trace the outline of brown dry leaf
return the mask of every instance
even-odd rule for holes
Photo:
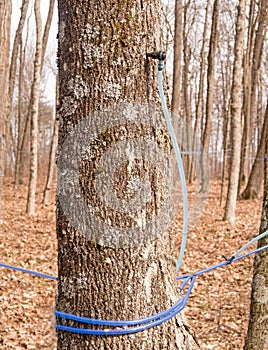
[[[232,350],[243,349],[249,311],[253,257],[249,257],[234,264],[198,277],[185,311],[202,349],[216,349]],[[56,349],[56,337],[54,327],[54,315],[56,286],[55,282],[0,268],[0,299],[1,307],[0,330],[0,349],[7,350],[35,349],[50,350]],[[4,205],[1,211],[3,222],[0,233],[1,261],[7,264],[15,265],[51,274],[57,276],[57,249],[55,229],[55,202],[48,206],[41,205],[43,184],[39,185],[37,198],[38,212],[35,218],[29,218],[24,214],[26,203],[27,187],[21,186],[18,191],[13,191],[11,181],[5,178],[5,184],[3,192]],[[223,255],[229,257],[249,240],[258,234],[261,208],[261,200],[239,201],[237,205],[237,222],[235,228],[222,221],[223,209],[219,205],[220,184],[214,182],[211,186],[208,204],[201,219],[190,233],[185,258],[179,274],[194,272],[223,261]],[[181,224],[177,224],[177,235],[180,236]],[[190,187],[189,193],[194,192]],[[179,250],[179,237],[177,250]]]

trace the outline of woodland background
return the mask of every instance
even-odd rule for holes
[[[188,124],[209,160],[211,184],[208,203],[200,222],[190,234],[189,255],[183,268],[192,270],[199,269],[221,259],[223,254],[228,256],[258,233],[263,192],[264,162],[267,157],[265,150],[268,130],[267,73],[268,52],[267,37],[267,0],[186,1],[163,1],[161,14],[164,43],[163,49],[167,51],[167,76],[171,110]],[[4,0],[0,4],[0,179],[1,254],[3,262],[56,274],[55,202],[55,162],[58,134],[56,84],[57,77],[56,56],[57,44],[56,7],[55,0],[51,0],[42,10],[42,16],[34,20],[34,1],[26,0],[14,2]],[[207,278],[200,282],[188,306],[187,313],[203,349],[242,349],[246,332],[250,298],[250,285],[252,274],[252,258],[213,277],[214,284]],[[52,319],[55,287],[52,283],[40,281],[11,272],[0,271],[3,282],[1,289],[1,303],[4,309],[0,342],[0,348],[7,349],[33,348],[52,349],[55,338]],[[183,155],[190,193],[196,192],[195,181],[206,174],[202,161],[199,175],[193,169],[194,155]],[[194,147],[190,142],[186,151],[193,151]],[[47,302],[39,306],[42,299]]]

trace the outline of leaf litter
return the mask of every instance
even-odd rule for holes
[[[202,350],[210,349],[223,350],[243,349],[246,335],[250,304],[251,282],[253,270],[253,256],[198,277],[185,311],[190,326],[195,333]],[[52,350],[56,349],[56,340],[54,312],[55,306],[56,282],[36,277],[23,273],[6,269],[0,267],[0,303],[1,307],[0,330],[0,349],[6,350],[15,349],[47,349]],[[42,205],[42,195],[43,183],[39,184],[37,198],[37,215],[33,217],[27,217],[25,212],[27,193],[27,188],[24,184],[17,190],[13,191],[13,184],[6,177],[2,195],[0,239],[1,262],[57,276],[57,246],[55,228],[55,201],[47,205]],[[237,206],[235,227],[222,221],[224,209],[220,205],[220,182],[213,182],[211,186],[207,205],[202,217],[190,231],[185,258],[180,270],[180,274],[194,272],[222,261],[224,256],[230,257],[242,246],[258,234],[262,200],[237,201]],[[179,237],[181,228],[179,224],[174,230]]]

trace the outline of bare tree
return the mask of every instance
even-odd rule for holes
[[[6,142],[7,144],[6,129],[7,125],[6,120],[7,109],[6,98],[8,91],[9,64],[10,37],[11,16],[12,8],[12,4],[10,0],[5,0],[0,3],[0,210],[1,212],[2,198],[2,193],[3,179],[5,170],[6,152]],[[0,218],[0,225],[1,223],[1,216]]]
[[[243,199],[252,199],[260,197],[261,186],[263,181],[263,168],[265,152],[265,145],[267,140],[266,135],[268,132],[268,103],[267,101],[266,111],[264,116],[262,129],[261,136],[257,152],[250,175],[247,185],[244,191],[242,192],[241,197]]]
[[[12,108],[12,104],[14,92],[16,76],[17,61],[19,49],[20,44],[23,30],[29,5],[29,0],[23,0],[21,8],[21,13],[13,44],[10,66],[9,79],[9,86],[8,101],[7,122],[9,123],[10,121]]]
[[[255,27],[257,22],[255,17],[256,7],[256,0],[251,0],[250,4],[247,42],[244,59],[243,66],[244,71],[243,78],[244,91],[243,96],[244,96],[243,103],[243,122],[244,120],[242,143],[241,156],[240,173],[239,177],[238,196],[240,192],[242,187],[242,186],[246,184],[248,180],[249,172],[249,163],[252,134],[252,123],[253,117],[251,113],[251,97],[252,75],[253,50],[254,44],[254,40],[256,28]]]
[[[34,75],[31,92],[31,117],[30,140],[30,148],[31,153],[30,160],[30,172],[29,183],[26,213],[31,216],[35,214],[35,199],[37,180],[38,154],[38,135],[39,131],[38,124],[39,93],[41,74],[42,48],[42,22],[40,10],[40,0],[35,0],[34,8],[35,12],[36,30],[36,47],[34,65]]]
[[[242,128],[241,124],[242,102],[242,85],[243,63],[244,38],[245,24],[245,20],[246,0],[239,0],[238,5],[238,10],[236,26],[234,61],[233,78],[231,94],[231,148],[232,148],[228,187],[227,200],[223,219],[233,223],[235,222],[235,214],[237,195],[239,176],[240,163],[241,145],[241,136]]]
[[[263,251],[254,257],[254,273],[252,283],[250,314],[247,337],[246,339],[245,350],[250,350],[267,349],[268,333],[268,287],[268,256],[267,251]],[[264,177],[264,194],[262,212],[260,227],[260,234],[268,230],[268,157],[265,158]],[[258,247],[268,245],[268,235],[258,242]],[[266,132],[265,153],[268,154],[268,132]],[[268,119],[267,115],[265,119]]]
[[[176,0],[175,5],[175,25],[174,46],[174,50],[173,73],[173,81],[172,96],[171,109],[174,114],[175,118],[178,115],[180,107],[181,82],[181,63],[182,41],[182,15],[183,11],[182,6],[182,0]],[[176,126],[174,128],[176,131]]]
[[[242,157],[241,162],[246,164],[242,167],[241,165],[240,176],[241,182],[246,179],[246,188],[240,196],[245,199],[251,199],[259,195],[262,175],[263,175],[263,162],[259,160],[253,167],[249,179],[245,174],[249,160],[249,154],[250,144],[252,141],[252,125],[254,120],[255,122],[260,119],[258,115],[261,110],[256,107],[258,103],[257,99],[258,85],[260,90],[258,95],[261,95],[261,84],[260,75],[262,59],[263,46],[267,29],[267,18],[268,12],[267,1],[265,0],[259,2],[258,19],[257,17],[258,26],[252,51],[251,78],[247,78],[249,81],[250,96],[245,96],[246,102],[246,110],[244,131],[245,141],[242,145],[244,148],[244,153],[242,149]],[[264,143],[261,139],[257,152],[256,158],[262,158],[264,151]],[[249,72],[245,72],[246,75]]]
[[[55,115],[55,117],[53,130],[53,134],[50,147],[49,160],[48,171],[45,188],[44,189],[43,202],[44,204],[48,204],[50,199],[53,182],[56,162],[55,164],[56,158],[56,152],[58,140],[58,121],[56,117]],[[56,109],[58,105],[59,104],[58,97],[58,78],[56,78]]]
[[[35,202],[36,188],[38,165],[38,140],[39,126],[38,117],[39,97],[39,93],[42,69],[47,45],[48,38],[51,26],[53,15],[54,8],[55,4],[55,0],[50,0],[50,4],[47,18],[46,22],[43,37],[42,34],[42,21],[40,13],[40,0],[35,2],[36,33],[36,47],[34,67],[34,78],[33,83],[31,89],[31,93],[29,105],[29,109],[28,118],[31,122],[31,130],[30,143],[31,147],[30,170],[30,175],[28,192],[27,205],[26,211],[28,215],[35,215]],[[26,129],[27,127],[27,121],[26,123]]]
[[[207,164],[206,158],[207,159],[210,142],[211,133],[212,125],[213,103],[214,99],[214,90],[215,68],[215,61],[216,53],[218,42],[218,28],[219,6],[219,1],[215,0],[213,7],[212,20],[210,40],[209,47],[208,62],[207,85],[206,115],[206,119],[202,142],[203,147],[202,168],[202,191],[205,192],[209,189],[203,187],[205,183],[206,185],[205,177],[208,173]]]
[[[17,146],[15,164],[14,189],[18,189],[19,171],[19,165],[20,151],[20,147],[22,135],[22,93],[23,87],[22,89],[23,83],[23,49],[22,42],[21,40],[20,47],[20,57],[19,62],[20,60],[19,72],[18,93],[18,124],[17,131],[18,129]]]
[[[204,86],[205,74],[206,60],[206,56],[205,52],[207,39],[208,23],[208,16],[209,12],[210,2],[208,1],[206,6],[205,17],[203,32],[202,39],[202,46],[200,52],[200,62],[199,77],[198,90],[196,98],[196,111],[195,116],[194,131],[194,135],[197,135],[198,130],[198,126],[199,126],[202,114],[202,107],[204,103]],[[189,182],[191,183],[193,179],[194,173],[194,168],[195,156],[193,156],[193,160],[191,163],[191,165],[189,177]]]
[[[97,111],[105,114],[102,124],[113,122],[115,115],[119,116],[121,102],[129,102],[132,106],[126,115],[134,119],[130,126],[116,126],[102,132],[89,148],[90,156],[80,164],[79,171],[84,198],[92,203],[97,201],[101,216],[111,224],[111,229],[128,222],[127,213],[121,218],[114,212],[111,216],[110,209],[101,204],[93,193],[97,174],[103,174],[107,171],[97,165],[100,155],[125,138],[137,137],[141,132],[149,142],[161,132],[157,127],[153,132],[146,127],[136,128],[135,123],[136,114],[135,105],[139,102],[152,104],[158,101],[157,85],[154,81],[156,67],[145,59],[144,54],[159,48],[160,42],[160,0],[137,1],[123,1],[97,0],[93,1],[59,0],[59,49],[58,53],[59,71],[59,150],[62,163],[69,153],[61,153],[66,141],[75,134],[68,132],[81,123],[83,117],[90,121],[99,115]],[[86,237],[70,224],[62,207],[67,202],[59,199],[64,195],[63,185],[59,180],[57,212],[57,232],[59,251],[59,277],[57,310],[102,319],[131,319],[165,309],[171,303],[173,291],[172,270],[175,266],[170,254],[171,233],[167,233],[142,246],[117,248],[105,246],[100,238],[92,240]],[[130,335],[109,337],[87,336],[58,331],[58,349],[133,349],[194,349],[198,348],[194,340],[180,315],[172,320],[145,332]],[[146,162],[137,163],[134,158],[118,168],[119,172],[115,179],[116,187],[120,185],[118,196],[122,196],[127,204],[126,181],[132,171],[139,177],[147,173]],[[74,216],[78,215],[79,221],[83,220],[81,210],[74,205],[71,192],[68,200]],[[93,230],[98,237],[104,233],[97,225]],[[118,113],[109,115],[109,108],[113,108]],[[161,146],[169,139],[164,140],[158,140]],[[156,191],[154,197],[158,203]],[[71,141],[70,148],[75,144]],[[161,179],[158,186],[162,187]]]

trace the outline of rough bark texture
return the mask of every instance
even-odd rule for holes
[[[207,184],[206,177],[208,173],[207,164],[207,158],[209,149],[210,141],[212,126],[212,118],[214,98],[214,90],[215,68],[215,61],[218,39],[218,29],[219,7],[219,1],[215,0],[213,8],[212,20],[210,40],[209,47],[208,61],[207,84],[207,90],[206,113],[206,120],[205,125],[202,142],[203,149],[202,166],[202,192],[207,192],[209,188],[205,188],[205,184]]]
[[[258,349],[267,350],[268,348],[268,251],[267,249],[255,256],[254,265],[254,274],[252,284],[250,315],[247,338],[245,346],[245,350],[260,350]],[[264,232],[268,230],[268,160],[266,157],[265,162],[265,167],[264,171],[265,175],[264,190],[264,196],[260,229],[260,233]],[[268,245],[268,236],[259,241],[258,247]],[[268,133],[266,133],[266,148],[265,146],[266,156],[268,153]]]
[[[260,142],[259,143],[257,152],[256,157],[254,161],[251,173],[246,187],[241,196],[242,199],[254,199],[260,197],[261,186],[263,181],[263,168],[265,151],[266,137],[268,130],[268,101],[267,103],[266,110],[263,123]]]
[[[28,193],[27,202],[27,206],[26,211],[28,215],[35,215],[35,199],[37,179],[38,155],[38,138],[39,132],[38,121],[39,99],[39,92],[41,76],[41,70],[42,48],[42,22],[40,10],[40,0],[35,0],[34,11],[35,9],[36,29],[36,46],[34,66],[34,75],[31,92],[31,96],[30,100],[32,101],[31,108],[31,118],[30,141],[30,149],[31,153],[30,158],[30,173]]]
[[[136,1],[138,0],[96,1],[59,0],[59,49],[58,53],[59,75],[59,152],[68,133],[81,119],[89,116],[92,111],[101,110],[120,102],[140,102],[153,103],[158,102],[156,78],[156,63],[146,61],[145,53],[160,49],[159,29],[161,25],[159,18],[160,8],[159,0]],[[57,222],[58,250],[59,254],[58,263],[59,276],[57,310],[89,317],[104,319],[134,319],[155,313],[168,307],[178,298],[175,277],[175,260],[171,255],[174,250],[171,232],[167,233],[142,247],[130,248],[107,248],[88,240],[71,226],[58,203]],[[197,349],[198,347],[181,314],[167,323],[144,332],[132,335],[109,337],[85,336],[58,331],[58,349],[101,349],[118,350]],[[109,133],[100,137],[96,152],[102,152],[101,141],[108,148],[110,142],[118,142],[118,132],[122,137],[132,130],[110,130]],[[93,185],[85,171],[92,166],[91,162],[81,165],[81,182],[89,201],[91,199],[85,190]],[[101,209],[104,219],[109,213]],[[122,222],[118,221],[117,225],[124,224],[124,217]]]
[[[235,49],[235,56],[233,74],[233,78],[231,94],[231,157],[229,177],[228,190],[225,211],[223,219],[228,221],[233,224],[235,221],[235,214],[237,195],[239,176],[240,163],[241,145],[241,123],[242,101],[242,81],[243,67],[242,65],[243,61],[245,18],[245,12],[246,4],[245,0],[239,0],[236,28]]]

